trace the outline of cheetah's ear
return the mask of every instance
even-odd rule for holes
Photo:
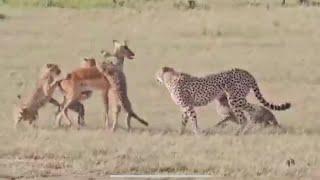
[[[51,68],[55,65],[50,63],[49,63],[47,64],[46,65],[47,68]]]
[[[107,58],[113,56],[112,53],[109,52],[104,50],[101,50],[100,52],[103,56],[103,57]]]
[[[21,95],[19,94],[17,94],[17,98],[20,100],[21,99]]]
[[[162,68],[162,71],[165,72],[169,72],[170,70],[170,72],[174,71],[173,68],[165,66],[165,67]]]

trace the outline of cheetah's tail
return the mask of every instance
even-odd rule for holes
[[[252,89],[253,89],[254,93],[257,98],[264,106],[273,110],[281,111],[282,110],[286,110],[290,108],[291,107],[291,103],[286,102],[286,103],[279,105],[277,105],[267,102],[264,97],[263,97],[257,84],[256,82],[255,85]]]

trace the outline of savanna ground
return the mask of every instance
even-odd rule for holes
[[[153,1],[135,6],[80,9],[15,7],[6,5],[0,7],[0,12],[6,15],[6,19],[0,19],[0,93],[1,108],[0,153],[0,174],[26,178],[39,177],[72,177],[76,176],[106,177],[110,174],[208,174],[214,177],[232,177],[229,179],[254,179],[260,177],[267,179],[309,179],[314,170],[320,167],[320,122],[319,118],[320,86],[319,58],[320,36],[320,8],[299,6],[292,0],[287,7],[281,7],[279,1],[258,1],[257,6],[250,6],[247,1],[217,1],[208,2],[208,7],[191,10],[173,8],[173,1]],[[104,132],[102,119],[103,105],[98,92],[85,103],[87,110],[86,120],[88,127],[81,130],[54,129],[54,108],[50,104],[40,111],[39,130],[34,130],[23,124],[18,131],[13,131],[12,108],[18,93],[26,95],[34,88],[39,68],[46,63],[52,62],[60,64],[65,73],[77,67],[82,57],[92,56],[102,60],[99,51],[104,48],[111,49],[113,39],[128,39],[131,47],[136,54],[135,60],[125,62],[130,99],[136,112],[149,121],[150,127],[146,128],[133,120],[134,132],[128,133],[121,128],[114,134]],[[195,75],[203,75],[236,67],[247,69],[257,78],[263,93],[269,101],[278,102],[290,101],[293,105],[292,109],[282,112],[274,112],[280,123],[288,129],[288,133],[273,133],[272,129],[262,130],[243,136],[233,135],[238,127],[231,125],[224,129],[218,129],[213,127],[219,120],[213,105],[198,109],[199,126],[210,131],[209,135],[195,136],[190,133],[180,136],[178,132],[181,116],[179,110],[172,102],[165,88],[154,81],[154,74],[162,65],[168,65]],[[291,158],[295,160],[295,165],[288,167],[286,161]],[[120,126],[124,127],[124,116],[120,116]],[[252,95],[249,101],[258,103]]]

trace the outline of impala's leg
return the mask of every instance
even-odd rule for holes
[[[58,107],[58,108],[55,114],[58,114],[61,110],[61,106],[59,102],[53,98],[50,98],[49,100],[49,104],[50,103]]]
[[[75,91],[70,91],[68,95],[64,96],[66,97],[66,102],[61,112],[58,114],[57,118],[56,122],[57,120],[57,125],[60,126],[61,122],[61,120],[62,116],[68,120],[68,126],[71,127],[73,123],[72,122],[68,115],[68,110],[73,103],[78,99],[79,99],[81,94],[80,94]],[[79,125],[76,127],[79,128]]]
[[[32,128],[37,129],[38,128],[37,121],[35,120],[30,120],[29,123],[32,127]]]
[[[72,99],[68,100],[67,100],[66,104],[62,111],[63,117],[68,120],[68,125],[70,128],[73,124],[73,123],[68,114],[68,109],[70,108],[70,104],[71,106],[74,102],[74,100]],[[79,124],[78,127],[79,129]]]
[[[64,96],[63,95],[63,99],[61,104],[59,104],[59,107],[55,114],[57,120],[58,115],[60,114],[62,110],[65,105],[66,101],[66,97]]]
[[[104,115],[103,117],[105,124],[105,128],[110,128],[110,121],[108,113],[109,113],[109,99],[108,95],[109,91],[108,89],[104,91],[102,95],[103,97],[103,101],[105,109]]]
[[[77,119],[78,121],[77,120],[78,125],[83,126],[84,124],[84,115],[85,111],[84,106],[80,101],[74,101],[69,107],[69,109],[77,113],[78,115]]]
[[[77,102],[78,106],[78,124],[82,126],[86,126],[85,119],[84,120],[85,113],[85,109],[83,104],[79,102]]]

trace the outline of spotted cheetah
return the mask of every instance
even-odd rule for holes
[[[165,85],[169,92],[173,101],[179,106],[182,112],[181,134],[182,134],[189,119],[192,121],[193,132],[196,134],[199,132],[197,122],[197,116],[194,107],[206,105],[226,93],[228,97],[228,101],[235,116],[241,124],[241,126],[237,133],[246,133],[251,126],[252,121],[247,121],[243,111],[255,111],[251,104],[247,102],[246,97],[252,88],[257,99],[265,106],[273,110],[284,110],[289,109],[291,105],[290,103],[286,103],[279,105],[272,104],[266,101],[262,95],[255,79],[249,72],[241,69],[233,69],[215,74],[211,74],[204,77],[198,77],[190,75],[186,73],[176,71],[174,68],[168,67],[162,67],[156,74],[156,80]]]

